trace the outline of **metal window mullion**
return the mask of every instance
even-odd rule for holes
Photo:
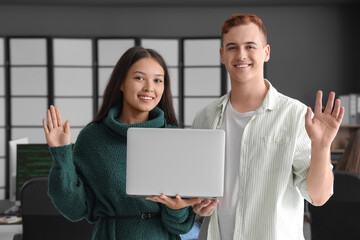
[[[10,38],[6,37],[4,42],[5,56],[5,111],[5,164],[5,198],[7,199],[9,198],[10,172],[10,167],[9,146],[8,142],[10,141],[11,137],[11,97],[10,99],[11,91],[11,84],[10,77],[11,73],[10,68]]]

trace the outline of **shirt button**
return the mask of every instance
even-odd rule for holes
[[[275,139],[275,142],[278,142],[279,140],[279,138],[277,136]]]

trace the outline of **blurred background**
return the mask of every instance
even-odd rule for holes
[[[9,141],[25,137],[29,138],[29,143],[45,143],[41,122],[49,105],[54,104],[62,110],[64,119],[70,119],[74,143],[81,128],[91,121],[99,106],[103,92],[113,67],[124,51],[135,44],[158,50],[164,57],[169,67],[174,101],[179,120],[184,127],[191,127],[193,118],[199,109],[230,90],[228,76],[219,59],[220,35],[222,23],[233,14],[243,13],[256,14],[264,21],[268,32],[268,41],[271,47],[271,58],[265,67],[265,75],[277,90],[306,104],[313,107],[316,91],[321,88],[326,96],[331,91],[335,91],[337,95],[360,92],[359,47],[360,24],[359,3],[354,0],[161,0],[32,0],[0,0],[0,199],[8,199],[9,173]]]

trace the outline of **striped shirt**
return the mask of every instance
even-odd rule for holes
[[[234,240],[297,240],[303,239],[303,225],[304,199],[312,203],[306,188],[306,177],[310,166],[311,150],[311,142],[305,129],[305,116],[307,107],[300,102],[279,93],[266,79],[265,81],[268,91],[263,103],[257,110],[244,129],[240,150],[238,202],[235,215]],[[229,101],[230,92],[207,106],[196,115],[193,124],[193,128],[208,129],[221,129],[225,108]],[[220,234],[217,207],[211,216],[207,233],[207,240],[220,240]]]

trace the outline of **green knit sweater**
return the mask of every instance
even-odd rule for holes
[[[69,220],[76,221],[86,218],[89,222],[96,223],[92,240],[139,239],[157,240],[180,239],[179,235],[188,232],[193,226],[195,215],[190,207],[177,210],[169,209],[165,205],[139,198],[127,197],[125,192],[126,180],[126,141],[128,127],[168,128],[173,126],[166,123],[163,111],[157,108],[151,111],[147,122],[132,125],[123,123],[118,120],[121,111],[116,106],[110,110],[108,115],[101,123],[88,125],[79,134],[73,150],[71,145],[49,148],[52,154],[54,163],[49,175],[49,189],[48,194],[59,211]],[[160,218],[146,219],[110,219],[106,216],[140,215],[144,213],[160,213]]]

